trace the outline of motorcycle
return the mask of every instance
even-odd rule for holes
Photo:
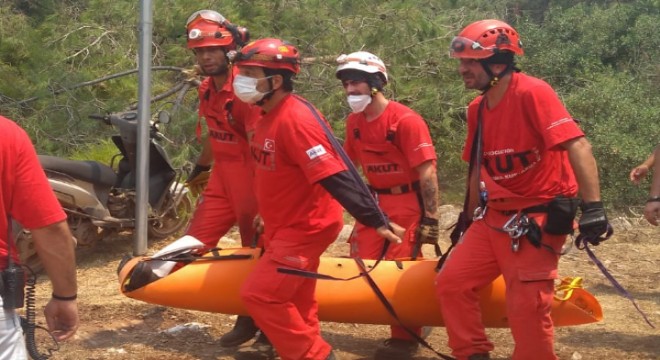
[[[118,129],[118,134],[112,136],[112,141],[120,152],[112,158],[110,166],[96,161],[79,161],[44,155],[39,155],[39,159],[54,193],[68,216],[67,222],[78,245],[90,245],[112,232],[135,228],[137,164],[137,138],[138,120],[137,111],[131,110],[105,115],[89,115],[90,118],[99,120]],[[184,171],[173,167],[165,150],[157,141],[168,140],[158,129],[158,124],[169,124],[169,114],[165,111],[160,111],[150,125],[148,190],[148,234],[150,239],[162,239],[176,234],[188,224],[193,208],[193,202],[182,180]],[[42,267],[37,255],[29,232],[17,226],[14,233],[22,263],[27,265],[38,272]]]

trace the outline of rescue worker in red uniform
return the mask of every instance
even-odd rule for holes
[[[365,225],[375,228],[382,237],[396,243],[402,240],[388,228],[393,228],[402,235],[401,227],[388,223],[367,191],[355,190],[361,188],[349,171],[331,141],[332,134],[323,116],[306,100],[293,94],[293,77],[300,71],[298,48],[278,39],[260,39],[243,47],[234,60],[240,74],[234,79],[234,89],[236,96],[249,103],[255,103],[263,109],[263,116],[259,119],[250,145],[253,158],[256,162],[256,191],[260,215],[263,220],[265,251],[241,289],[241,297],[249,313],[270,341],[256,341],[252,346],[239,349],[235,359],[273,359],[277,354],[283,360],[312,360],[335,359],[331,346],[321,338],[315,295],[316,279],[280,273],[276,270],[283,267],[315,272],[318,268],[321,255],[336,238],[343,226],[342,206]]]
[[[0,281],[2,288],[0,297],[0,359],[23,360],[31,359],[32,355],[27,349],[35,343],[26,345],[26,337],[22,325],[19,308],[33,306],[24,303],[25,280],[21,281],[18,268],[20,251],[23,247],[17,247],[12,228],[12,219],[30,231],[34,248],[50,280],[52,288],[52,295],[44,309],[45,318],[49,333],[58,341],[63,341],[74,336],[79,326],[80,321],[78,312],[75,249],[75,241],[67,224],[67,216],[55,195],[41,166],[34,147],[26,132],[10,119],[0,116]],[[10,287],[12,283],[16,286],[14,290]]]
[[[249,154],[248,135],[261,112],[258,108],[242,102],[234,96],[232,86],[234,72],[227,57],[227,52],[234,50],[247,40],[247,33],[240,28],[226,20],[221,14],[211,10],[201,10],[191,15],[187,22],[187,47],[193,50],[199,67],[207,77],[202,82],[199,88],[199,117],[205,119],[208,133],[204,141],[204,148],[188,179],[189,183],[206,171],[212,169],[208,183],[198,200],[196,208],[186,233],[198,239],[206,245],[208,249],[215,247],[217,243],[234,225],[238,225],[242,246],[251,246],[255,236],[253,221],[257,213],[257,205],[254,190],[254,165]],[[234,329],[220,338],[220,345],[224,347],[237,346],[253,338],[258,330],[249,316],[238,316]],[[198,138],[202,125],[198,123]]]
[[[437,243],[439,233],[438,222],[438,185],[436,165],[436,154],[427,124],[421,116],[404,105],[386,98],[382,91],[388,80],[387,70],[382,60],[369,52],[361,51],[339,56],[336,76],[342,83],[352,112],[347,119],[344,148],[351,159],[362,168],[372,191],[377,197],[379,205],[392,221],[409,230],[408,234],[418,234],[405,237],[402,244],[389,247],[384,259],[408,259],[419,256],[421,243]],[[390,338],[376,350],[375,359],[410,359],[418,349],[418,343],[401,327],[392,325]],[[357,222],[349,241],[351,245],[351,256],[367,259],[379,259],[383,248],[383,240],[374,229]],[[421,335],[421,328],[412,328],[417,335]]]
[[[653,174],[652,181],[649,193],[649,197],[646,202],[646,205],[644,209],[644,216],[651,225],[658,226],[660,218],[660,159],[660,149],[660,145],[656,146],[654,153],[648,159],[652,159],[651,164],[653,168]]]
[[[513,360],[536,360],[557,359],[554,349],[553,324],[550,315],[560,251],[568,233],[573,231],[575,212],[579,204],[582,211],[579,221],[580,234],[598,238],[607,231],[609,226],[600,197],[598,170],[588,141],[551,87],[544,81],[519,72],[515,66],[514,55],[523,55],[518,31],[500,20],[482,20],[469,25],[451,42],[451,56],[460,60],[458,69],[466,88],[483,92],[468,106],[468,135],[462,158],[470,163],[468,214],[474,214],[473,221],[451,253],[436,279],[437,296],[447,330],[452,353],[459,360],[487,360],[494,345],[487,339],[481,317],[478,292],[501,274],[506,284],[506,300],[507,316],[515,344]]]

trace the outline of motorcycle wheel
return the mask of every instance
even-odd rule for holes
[[[184,194],[176,207],[171,209],[170,211],[158,219],[150,220],[147,227],[149,238],[156,239],[161,239],[169,237],[184,229],[187,225],[190,219],[193,209],[193,204],[191,199],[188,194]],[[173,201],[173,198],[169,197],[166,202]],[[167,208],[168,204],[166,203],[162,208]]]
[[[77,245],[84,246],[89,246],[100,240],[102,236],[99,231],[99,227],[91,223],[89,220],[73,214],[69,214],[67,221],[73,236],[76,239]]]

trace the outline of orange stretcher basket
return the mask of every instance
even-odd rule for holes
[[[138,264],[150,258],[134,258],[124,264],[119,273],[120,290],[126,296],[137,300],[169,307],[228,314],[247,314],[239,296],[240,287],[260,256],[261,249],[238,248],[220,250],[218,255],[249,255],[242,259],[216,261],[212,260],[195,261],[164,277],[128,292],[132,274]],[[444,326],[439,306],[435,298],[434,284],[436,260],[416,261],[381,261],[370,274],[382,292],[392,305],[403,324],[410,326]],[[317,280],[316,296],[319,306],[319,317],[321,321],[372,324],[397,324],[363,277],[347,281]],[[579,286],[566,287],[567,278],[556,289],[564,292],[563,296],[556,296],[552,310],[552,316],[555,326],[571,326],[602,321],[602,310],[597,298]],[[505,302],[505,286],[501,276],[480,292],[483,322],[487,328],[508,327]],[[358,265],[351,258],[322,257],[318,273],[340,278],[349,278],[360,273]],[[364,260],[368,267],[374,264],[376,260]]]

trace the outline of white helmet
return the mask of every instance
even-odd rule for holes
[[[386,67],[383,61],[375,55],[371,53],[363,51],[359,51],[347,55],[345,54],[340,55],[336,60],[339,65],[336,70],[336,77],[340,79],[340,72],[346,70],[357,70],[372,74],[380,73],[383,78],[384,83],[387,84],[388,78]]]

